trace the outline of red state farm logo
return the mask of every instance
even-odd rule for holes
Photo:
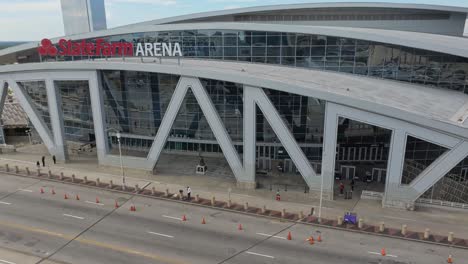
[[[40,55],[45,56],[49,55],[52,56],[56,56],[58,52],[57,48],[55,47],[49,39],[43,39],[41,42],[41,46],[37,48]]]

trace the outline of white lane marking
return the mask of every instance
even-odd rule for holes
[[[81,217],[68,214],[62,214],[65,216],[74,218],[83,220],[84,218],[85,217]]]
[[[162,215],[163,217],[173,219],[182,221],[182,219],[177,217],[170,216],[164,215]]]
[[[277,238],[281,239],[285,239],[285,240],[288,238],[277,236],[275,236],[263,233],[255,233],[258,235],[264,236]]]
[[[147,232],[147,233],[160,236],[171,238],[174,238],[174,236],[164,234],[148,231]]]
[[[11,264],[16,264],[16,263],[4,260],[0,259],[0,263]]]
[[[0,204],[11,205],[11,203],[0,201]]]
[[[25,189],[17,189],[20,191],[27,192],[31,192],[32,194],[33,190]]]
[[[90,201],[85,201],[86,203],[98,205],[102,206],[105,204],[99,203],[98,203]]]
[[[369,254],[380,255],[382,254],[378,252],[372,252],[368,251]],[[399,256],[387,254],[384,256],[396,258]]]
[[[249,251],[246,251],[245,253],[253,255],[265,257],[274,259],[275,257],[273,256],[261,254]]]
[[[391,219],[403,220],[410,221],[420,221],[418,220],[406,218],[395,217],[389,216],[383,216],[383,217]]]

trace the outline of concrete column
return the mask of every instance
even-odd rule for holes
[[[66,145],[65,136],[63,117],[62,105],[61,94],[55,86],[54,80],[49,77],[45,82],[47,94],[48,105],[51,123],[52,128],[53,132],[52,135],[54,139],[55,147],[55,152],[51,154],[55,155],[57,160],[64,161],[68,161],[68,153]]]
[[[407,136],[405,131],[401,129],[395,129],[392,133],[390,145],[388,162],[387,169],[387,175],[384,196],[382,202],[384,206],[388,206],[406,208],[406,203],[407,199],[399,190],[401,184],[401,180],[403,169],[405,155],[406,145],[406,140]]]
[[[181,106],[189,86],[191,83],[189,78],[181,77],[175,89],[169,104],[163,117],[160,125],[150,150],[147,157],[149,169],[154,169],[161,153],[164,147],[173,124],[177,116],[179,110]]]
[[[33,104],[31,100],[25,91],[12,79],[8,79],[8,84],[15,94],[16,99],[18,100],[21,106],[26,113],[29,119],[38,133],[41,139],[48,150],[51,154],[55,153],[55,143],[50,131],[45,123],[37,111],[33,106]]]
[[[333,190],[335,171],[336,154],[337,142],[338,118],[338,114],[335,109],[333,103],[327,102],[325,109],[325,113],[323,141],[322,162],[321,169],[321,173],[324,178],[324,194],[326,190],[330,194],[330,199],[333,199]]]
[[[245,181],[255,182],[256,164],[256,106],[254,98],[252,91],[253,88],[248,86],[244,86],[243,93],[243,159],[243,163],[245,171],[242,180]]]
[[[238,181],[243,181],[244,172],[244,168],[238,154],[226,129],[212,101],[209,95],[203,86],[198,78],[187,78],[191,83],[191,88],[194,95],[220,147],[234,175]]]
[[[313,169],[309,161],[297,143],[293,135],[284,122],[278,111],[262,89],[251,87],[251,94],[267,120],[285,149],[301,174],[310,189],[316,190],[320,190],[320,179]]]
[[[430,235],[430,229],[428,228],[426,228],[424,232],[424,236],[422,237],[426,240],[429,239]]]
[[[99,73],[100,72],[96,71],[91,74],[89,81],[89,86],[91,101],[93,120],[96,142],[98,160],[100,164],[103,164],[105,159],[108,152],[108,146],[105,120],[104,104]]]

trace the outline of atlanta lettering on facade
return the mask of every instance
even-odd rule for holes
[[[158,42],[154,43],[138,43],[134,44],[129,42],[108,42],[101,38],[92,43],[85,40],[75,41],[63,39],[60,39],[56,48],[49,39],[44,39],[41,41],[41,45],[38,49],[39,54],[43,56],[53,56],[57,55],[64,56],[109,56],[107,57],[117,56],[182,56],[181,48],[179,43],[162,43]]]

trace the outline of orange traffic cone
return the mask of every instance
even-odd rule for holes
[[[182,221],[187,221],[186,215],[184,214],[182,218]]]
[[[315,241],[314,240],[313,236],[310,236],[308,240],[310,245],[313,245]]]
[[[78,194],[76,194],[76,200],[80,200],[80,198]]]
[[[131,205],[130,210],[130,211],[134,211],[132,212],[136,211],[136,206],[135,205]]]
[[[64,197],[64,199],[68,199],[68,196],[65,192]]]
[[[53,187],[51,192],[53,196],[54,195],[56,194],[56,193]]]
[[[43,188],[40,188],[40,193],[43,194],[45,193]]]
[[[243,228],[241,224],[238,225],[238,230],[243,230]]]
[[[203,217],[202,220],[201,224],[202,222],[202,224],[206,224],[205,217]]]
[[[382,256],[386,256],[386,252],[385,248],[382,248],[381,250],[381,254]]]
[[[96,197],[96,203],[98,203],[99,205],[100,202],[98,197]]]
[[[292,237],[291,232],[288,232],[287,240],[288,238],[288,240],[292,240]]]
[[[447,263],[454,263],[452,257],[452,255],[449,255],[447,261]]]
[[[320,234],[317,239],[318,242],[322,242],[322,239]]]
[[[119,208],[119,206],[117,200],[115,200],[115,208]]]

